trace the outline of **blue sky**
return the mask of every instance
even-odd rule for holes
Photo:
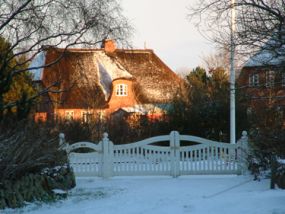
[[[132,40],[134,48],[144,48],[144,44],[146,43],[146,47],[154,50],[157,55],[171,68],[176,71],[182,68],[194,68],[202,63],[202,57],[211,53],[214,51],[213,45],[202,36],[190,21],[186,19],[187,13],[187,9],[191,4],[195,4],[195,0],[121,0],[124,15],[128,17],[136,31]]]

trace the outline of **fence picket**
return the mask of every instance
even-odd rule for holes
[[[108,134],[104,133],[103,138],[98,145],[90,142],[81,142],[71,145],[64,143],[64,139],[61,134],[60,143],[60,147],[66,150],[69,154],[70,163],[74,170],[76,176],[100,176],[107,178],[112,176],[131,175],[169,175],[176,177],[181,175],[198,174],[222,174],[242,173],[246,167],[245,161],[248,148],[247,143],[247,136],[245,131],[242,137],[237,144],[228,144],[209,140],[194,136],[181,135],[176,131],[172,131],[169,135],[159,136],[150,138],[134,143],[122,145],[114,145],[108,138]],[[180,141],[188,141],[198,143],[197,145],[187,146],[181,146]],[[74,151],[81,148],[88,148],[94,151],[87,153],[79,153]],[[154,143],[169,141],[169,146],[155,146]]]

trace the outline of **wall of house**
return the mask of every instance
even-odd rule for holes
[[[122,107],[134,106],[134,105],[138,104],[133,88],[133,80],[123,79],[119,79],[112,82],[112,92],[110,98],[108,102],[107,108],[103,109],[92,109],[70,108],[58,108],[54,109],[54,117],[59,118],[57,119],[67,120],[71,119],[76,120],[83,120],[83,114],[87,112],[89,112],[94,117],[103,117],[107,116]],[[37,121],[41,120],[46,121],[47,119],[46,113],[37,113],[35,117],[35,121]],[[119,85],[125,85],[127,90],[126,89],[126,94],[120,94],[118,96],[117,87]],[[125,91],[120,91],[123,92]]]
[[[86,120],[88,116],[88,120],[96,118],[105,116],[105,112],[104,110],[96,109],[75,109],[69,108],[71,109],[55,109],[55,114],[58,119],[67,120],[79,120],[87,122],[86,121]],[[84,117],[84,114],[88,114],[89,115]]]
[[[274,89],[280,89],[284,90],[285,89],[283,85],[282,84],[282,80],[281,71],[279,68],[271,66],[267,66],[269,67],[247,67],[243,68],[238,78],[238,85],[240,86],[249,88],[249,77],[254,74],[258,74],[259,76],[259,89],[267,88],[266,87],[266,72],[269,71],[274,71]]]
[[[117,79],[119,80],[114,80],[112,84],[112,91],[108,104],[108,109],[105,110],[110,113],[122,107],[134,106],[134,105],[138,104],[134,91],[133,86],[133,80],[121,79]],[[127,87],[127,94],[122,96],[117,95],[117,86],[120,85],[126,85]]]
[[[73,115],[71,116],[73,117],[69,119],[80,120],[82,119],[82,114],[84,110],[85,109],[55,109],[55,114],[57,118],[64,119],[68,119],[67,116],[68,118],[67,114]]]
[[[282,82],[282,74],[278,67],[272,67],[266,66],[268,67],[249,67],[243,68],[237,81],[238,85],[238,90],[246,96],[248,100],[248,113],[250,114],[252,108],[257,112],[263,112],[266,108],[272,107],[278,111],[282,112],[284,123],[284,128],[285,126],[285,86]],[[266,84],[266,71],[274,71],[274,85],[270,86],[271,85]],[[259,74],[259,81],[258,85],[254,86],[250,86],[249,81],[249,77],[254,74]],[[260,115],[262,113],[257,113]]]
[[[37,122],[46,122],[47,120],[47,114],[49,113],[45,112],[36,112],[34,115],[34,121]]]
[[[116,44],[111,39],[106,39],[103,43],[101,49],[71,49],[64,53],[64,57],[57,63],[50,67],[44,69],[42,81],[45,86],[53,85],[56,82],[61,82],[52,89],[65,91],[62,93],[49,93],[50,100],[54,101],[53,106],[51,103],[51,109],[47,110],[40,108],[37,109],[38,112],[47,112],[46,118],[50,119],[58,117],[62,119],[66,118],[68,112],[72,112],[72,119],[82,119],[82,113],[84,109],[89,107],[89,100],[96,99],[96,106],[92,104],[92,108],[96,108],[106,116],[122,107],[128,107],[136,105],[140,103],[148,103],[169,102],[170,94],[175,94],[182,80],[173,72],[154,54],[152,50],[135,50],[116,49]],[[97,73],[97,67],[89,63],[94,61],[94,53],[105,52],[114,62],[120,64],[137,80],[131,79],[117,79],[112,82],[112,90],[111,95],[108,101],[105,100],[105,97],[98,83],[94,87],[94,92],[90,93],[90,89],[85,88],[78,84],[78,87],[74,84],[81,74],[87,75],[91,74],[92,78],[87,80],[95,84],[100,77],[92,74]],[[46,63],[52,62],[64,52],[60,49],[49,49],[46,55]],[[127,86],[127,94],[123,96],[118,96],[116,88],[117,84],[123,84]],[[152,113],[150,117],[154,119],[159,118],[161,114]],[[38,114],[36,120],[46,117],[42,114]],[[85,71],[80,71],[82,67]]]

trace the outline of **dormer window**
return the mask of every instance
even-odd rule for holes
[[[127,96],[127,85],[125,84],[120,84],[116,85],[116,96]]]

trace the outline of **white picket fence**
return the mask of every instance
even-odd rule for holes
[[[81,142],[70,145],[64,143],[64,134],[60,136],[61,147],[68,152],[70,164],[73,168],[76,176],[99,176],[105,178],[115,176],[140,175],[170,175],[174,177],[182,175],[205,174],[240,174],[246,169],[247,139],[247,135],[244,131],[242,137],[236,144],[232,144],[217,142],[194,136],[180,135],[177,131],[173,131],[168,135],[158,136],[146,139],[135,143],[120,145],[114,145],[108,138],[108,134],[104,133],[102,141],[98,144],[87,142]],[[189,141],[197,144],[190,146],[181,146],[181,141]],[[93,150],[92,152],[84,153],[80,153],[75,150],[86,148]],[[169,142],[169,146],[158,146],[153,144],[160,142]]]

